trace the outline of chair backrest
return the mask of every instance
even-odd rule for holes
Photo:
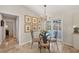
[[[34,38],[33,31],[31,31],[31,35],[32,39]]]
[[[58,37],[58,31],[56,31],[58,30],[54,31],[54,35],[53,40],[51,37],[51,40],[56,41],[57,41]]]
[[[56,40],[58,36],[58,31],[56,30],[54,33],[55,36],[54,37]]]
[[[46,33],[44,33],[39,35],[41,41],[43,41],[43,43],[48,43],[46,42],[51,39],[47,38],[50,36]],[[46,34],[47,34],[47,35],[46,36]]]

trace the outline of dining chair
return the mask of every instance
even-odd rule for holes
[[[32,30],[31,32],[31,36],[32,38],[31,49],[33,45],[36,41],[38,43],[38,47],[39,47],[39,43],[40,41],[39,37],[35,38],[34,36],[34,32]]]
[[[58,34],[57,30],[54,34],[56,35],[52,38],[52,36],[50,42],[56,44],[57,50],[58,51],[59,51],[58,42],[58,37],[57,39]]]
[[[48,43],[44,43],[43,40],[43,36],[39,35],[40,39],[39,47],[40,49],[40,54],[41,52],[42,47],[43,48],[48,49],[48,50],[50,54],[50,39],[46,42]]]

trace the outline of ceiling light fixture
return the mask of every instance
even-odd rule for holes
[[[47,5],[44,5],[44,20],[47,20],[46,9]]]

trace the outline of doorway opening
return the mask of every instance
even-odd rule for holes
[[[19,21],[19,17],[14,15],[7,14],[3,13],[1,13],[2,17],[2,19],[4,22],[3,30],[2,33],[3,33],[2,36],[3,36],[2,43],[1,45],[5,47],[5,46],[8,47],[6,46],[10,47],[9,46],[11,47],[17,45],[15,44],[19,44],[18,34],[19,32],[18,31],[19,27],[18,29],[19,26],[18,21]]]

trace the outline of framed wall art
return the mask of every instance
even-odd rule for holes
[[[31,16],[26,16],[25,14],[25,23],[27,23],[27,24],[32,22],[31,19],[32,21]]]
[[[32,29],[33,31],[37,31],[38,30],[38,26],[37,25],[33,25]]]
[[[36,31],[38,30],[38,18],[36,17],[29,16],[25,15],[24,18],[24,32],[30,32],[31,30]],[[39,24],[41,21],[40,19]],[[39,29],[40,31],[40,26]]]
[[[25,32],[30,32],[31,28],[31,26],[29,25],[25,25],[24,30],[25,28]]]
[[[41,31],[42,30],[42,26],[40,25],[38,25],[38,31]]]
[[[38,21],[39,20],[35,17],[33,17],[32,20],[33,23],[37,23]]]
[[[41,24],[42,19],[40,18],[38,18],[38,24]]]

